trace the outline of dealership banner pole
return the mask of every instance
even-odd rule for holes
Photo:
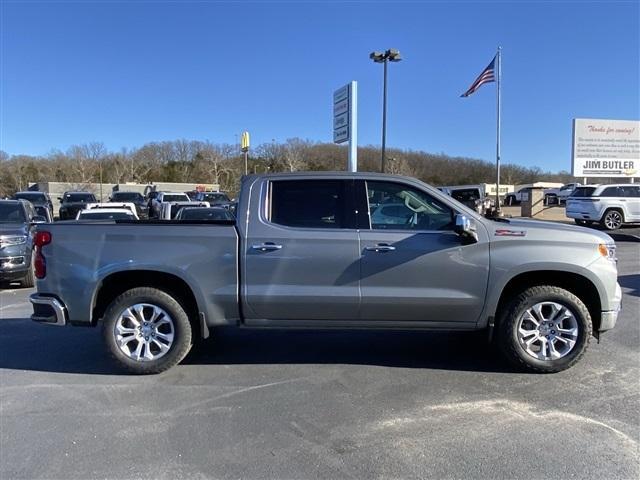
[[[500,147],[501,139],[501,86],[501,47],[498,47],[497,58],[497,115],[496,158],[496,211],[497,215],[501,214],[499,191],[500,187],[500,161],[501,151]]]

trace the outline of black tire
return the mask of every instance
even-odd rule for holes
[[[506,202],[508,206],[512,206],[514,204],[514,200],[513,196],[507,196],[506,201]]]
[[[138,287],[127,291],[115,298],[108,306],[103,318],[103,335],[107,346],[112,356],[125,371],[135,374],[156,374],[167,370],[183,360],[191,348],[193,341],[193,330],[187,314],[182,305],[167,293],[158,289],[146,287]],[[159,358],[145,361],[132,359],[121,350],[117,343],[115,330],[118,319],[124,310],[136,304],[148,304],[159,307],[168,314],[173,322],[174,332],[173,342],[167,352]]]
[[[558,287],[547,285],[541,285],[528,288],[522,292],[504,308],[500,315],[497,333],[497,340],[500,348],[507,359],[518,368],[535,373],[553,373],[562,371],[569,368],[579,361],[584,354],[588,347],[592,333],[592,321],[588,310],[582,301],[569,291]],[[518,335],[518,322],[528,309],[541,302],[552,302],[557,303],[569,309],[577,322],[578,334],[573,348],[560,358],[549,360],[541,360],[529,354],[521,344]]]
[[[36,253],[32,252],[30,266],[28,271],[24,278],[21,281],[21,286],[24,288],[31,288],[35,286],[35,279],[34,266],[35,254]]]
[[[624,216],[623,212],[618,209],[608,209],[605,213],[600,221],[602,227],[607,230],[615,230],[622,227],[624,220]]]

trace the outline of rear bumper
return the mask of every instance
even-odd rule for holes
[[[62,301],[54,297],[46,296],[39,294],[34,294],[30,296],[30,298],[34,311],[31,317],[34,322],[58,326],[66,326],[68,316],[66,307]]]

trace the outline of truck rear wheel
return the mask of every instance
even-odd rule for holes
[[[151,374],[163,372],[182,361],[192,346],[192,330],[190,321],[183,307],[166,292],[154,288],[138,287],[127,291],[115,298],[107,308],[103,320],[103,334],[110,353],[127,372],[138,374]]]
[[[542,285],[528,288],[521,293],[503,310],[498,327],[499,346],[509,361],[519,367],[532,372],[543,373],[552,373],[562,371],[577,363],[587,349],[592,331],[592,321],[588,310],[580,299],[567,290],[554,286]]]

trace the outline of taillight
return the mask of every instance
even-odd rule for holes
[[[37,231],[35,235],[34,242],[34,243],[37,247],[41,247],[50,243],[51,243],[52,237],[50,232],[46,231]]]
[[[42,247],[46,245],[51,243],[52,239],[51,233],[47,231],[37,231],[34,238],[34,243],[35,247],[34,252],[35,256],[34,263],[34,273],[37,279],[41,279],[45,278],[46,274],[46,260],[42,253]]]

